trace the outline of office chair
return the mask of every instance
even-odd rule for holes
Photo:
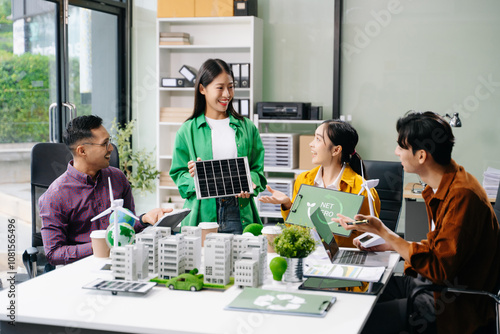
[[[387,227],[396,232],[399,220],[403,199],[403,168],[400,162],[365,160],[363,161],[366,168],[367,179],[379,179],[379,184],[375,187],[381,201],[380,218]]]
[[[447,292],[458,294],[466,294],[487,296],[495,302],[495,313],[496,315],[495,322],[490,322],[484,326],[477,329],[473,334],[481,334],[486,333],[491,334],[494,330],[498,334],[500,334],[499,314],[500,300],[500,289],[496,288],[497,293],[493,293],[485,291],[476,290],[472,290],[464,288],[458,288],[433,284],[419,286],[414,289],[407,301],[407,312],[408,316],[407,321],[407,325],[410,333],[416,333],[417,331],[416,326],[412,326],[413,323],[414,311],[413,305],[416,297],[420,294],[426,291],[439,292],[443,294]],[[500,279],[497,283],[497,287],[500,287]],[[418,321],[414,322],[418,323]]]
[[[28,248],[23,254],[23,261],[30,279],[36,276],[38,272],[43,273],[55,268],[48,263],[45,256],[41,234],[41,222],[39,214],[38,201],[41,195],[47,190],[51,183],[66,171],[68,162],[72,159],[72,154],[65,144],[61,143],[39,143],[32,147],[31,156],[31,196],[32,218],[32,247]],[[110,157],[110,165],[119,168],[119,159],[117,147],[112,143],[114,149]]]

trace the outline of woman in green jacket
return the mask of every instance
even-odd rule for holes
[[[241,234],[244,228],[251,223],[261,223],[253,197],[265,189],[266,181],[263,171],[264,153],[264,148],[257,128],[250,120],[236,113],[232,105],[234,76],[228,65],[220,59],[209,59],[201,66],[196,79],[194,109],[193,114],[180,128],[176,135],[170,174],[185,201],[184,207],[193,210],[182,222],[182,226],[195,226],[202,222],[219,222],[219,232]],[[237,196],[197,200],[194,182],[194,160],[228,159],[247,156],[254,190],[252,195],[248,193],[242,193]]]

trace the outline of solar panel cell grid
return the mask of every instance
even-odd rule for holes
[[[240,157],[242,158],[214,160],[199,161],[195,162],[196,166],[195,175],[195,183],[197,199],[233,196],[245,191],[253,194],[253,188],[250,187],[251,181],[249,172],[248,161],[246,157]]]

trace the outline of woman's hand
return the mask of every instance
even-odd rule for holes
[[[195,162],[191,160],[191,161],[188,162],[188,166],[189,172],[192,178],[193,176],[194,178],[195,172]],[[201,157],[200,159],[198,156],[197,161],[201,161]]]
[[[243,198],[250,198],[252,194],[250,194],[250,193],[246,191],[244,193],[243,190],[240,194],[236,195],[236,197]],[[256,185],[252,182],[253,189],[256,189]]]

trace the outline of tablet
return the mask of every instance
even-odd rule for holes
[[[187,209],[183,209],[167,213],[154,224],[154,226],[163,227],[170,227],[171,229],[172,230],[179,225],[184,218],[191,212],[191,210],[186,208]]]
[[[384,285],[378,282],[375,283],[371,282],[356,281],[326,278],[312,277],[308,277],[299,287],[299,289],[304,290],[310,290],[323,291],[334,292],[351,293],[362,294],[377,295],[381,290]]]

